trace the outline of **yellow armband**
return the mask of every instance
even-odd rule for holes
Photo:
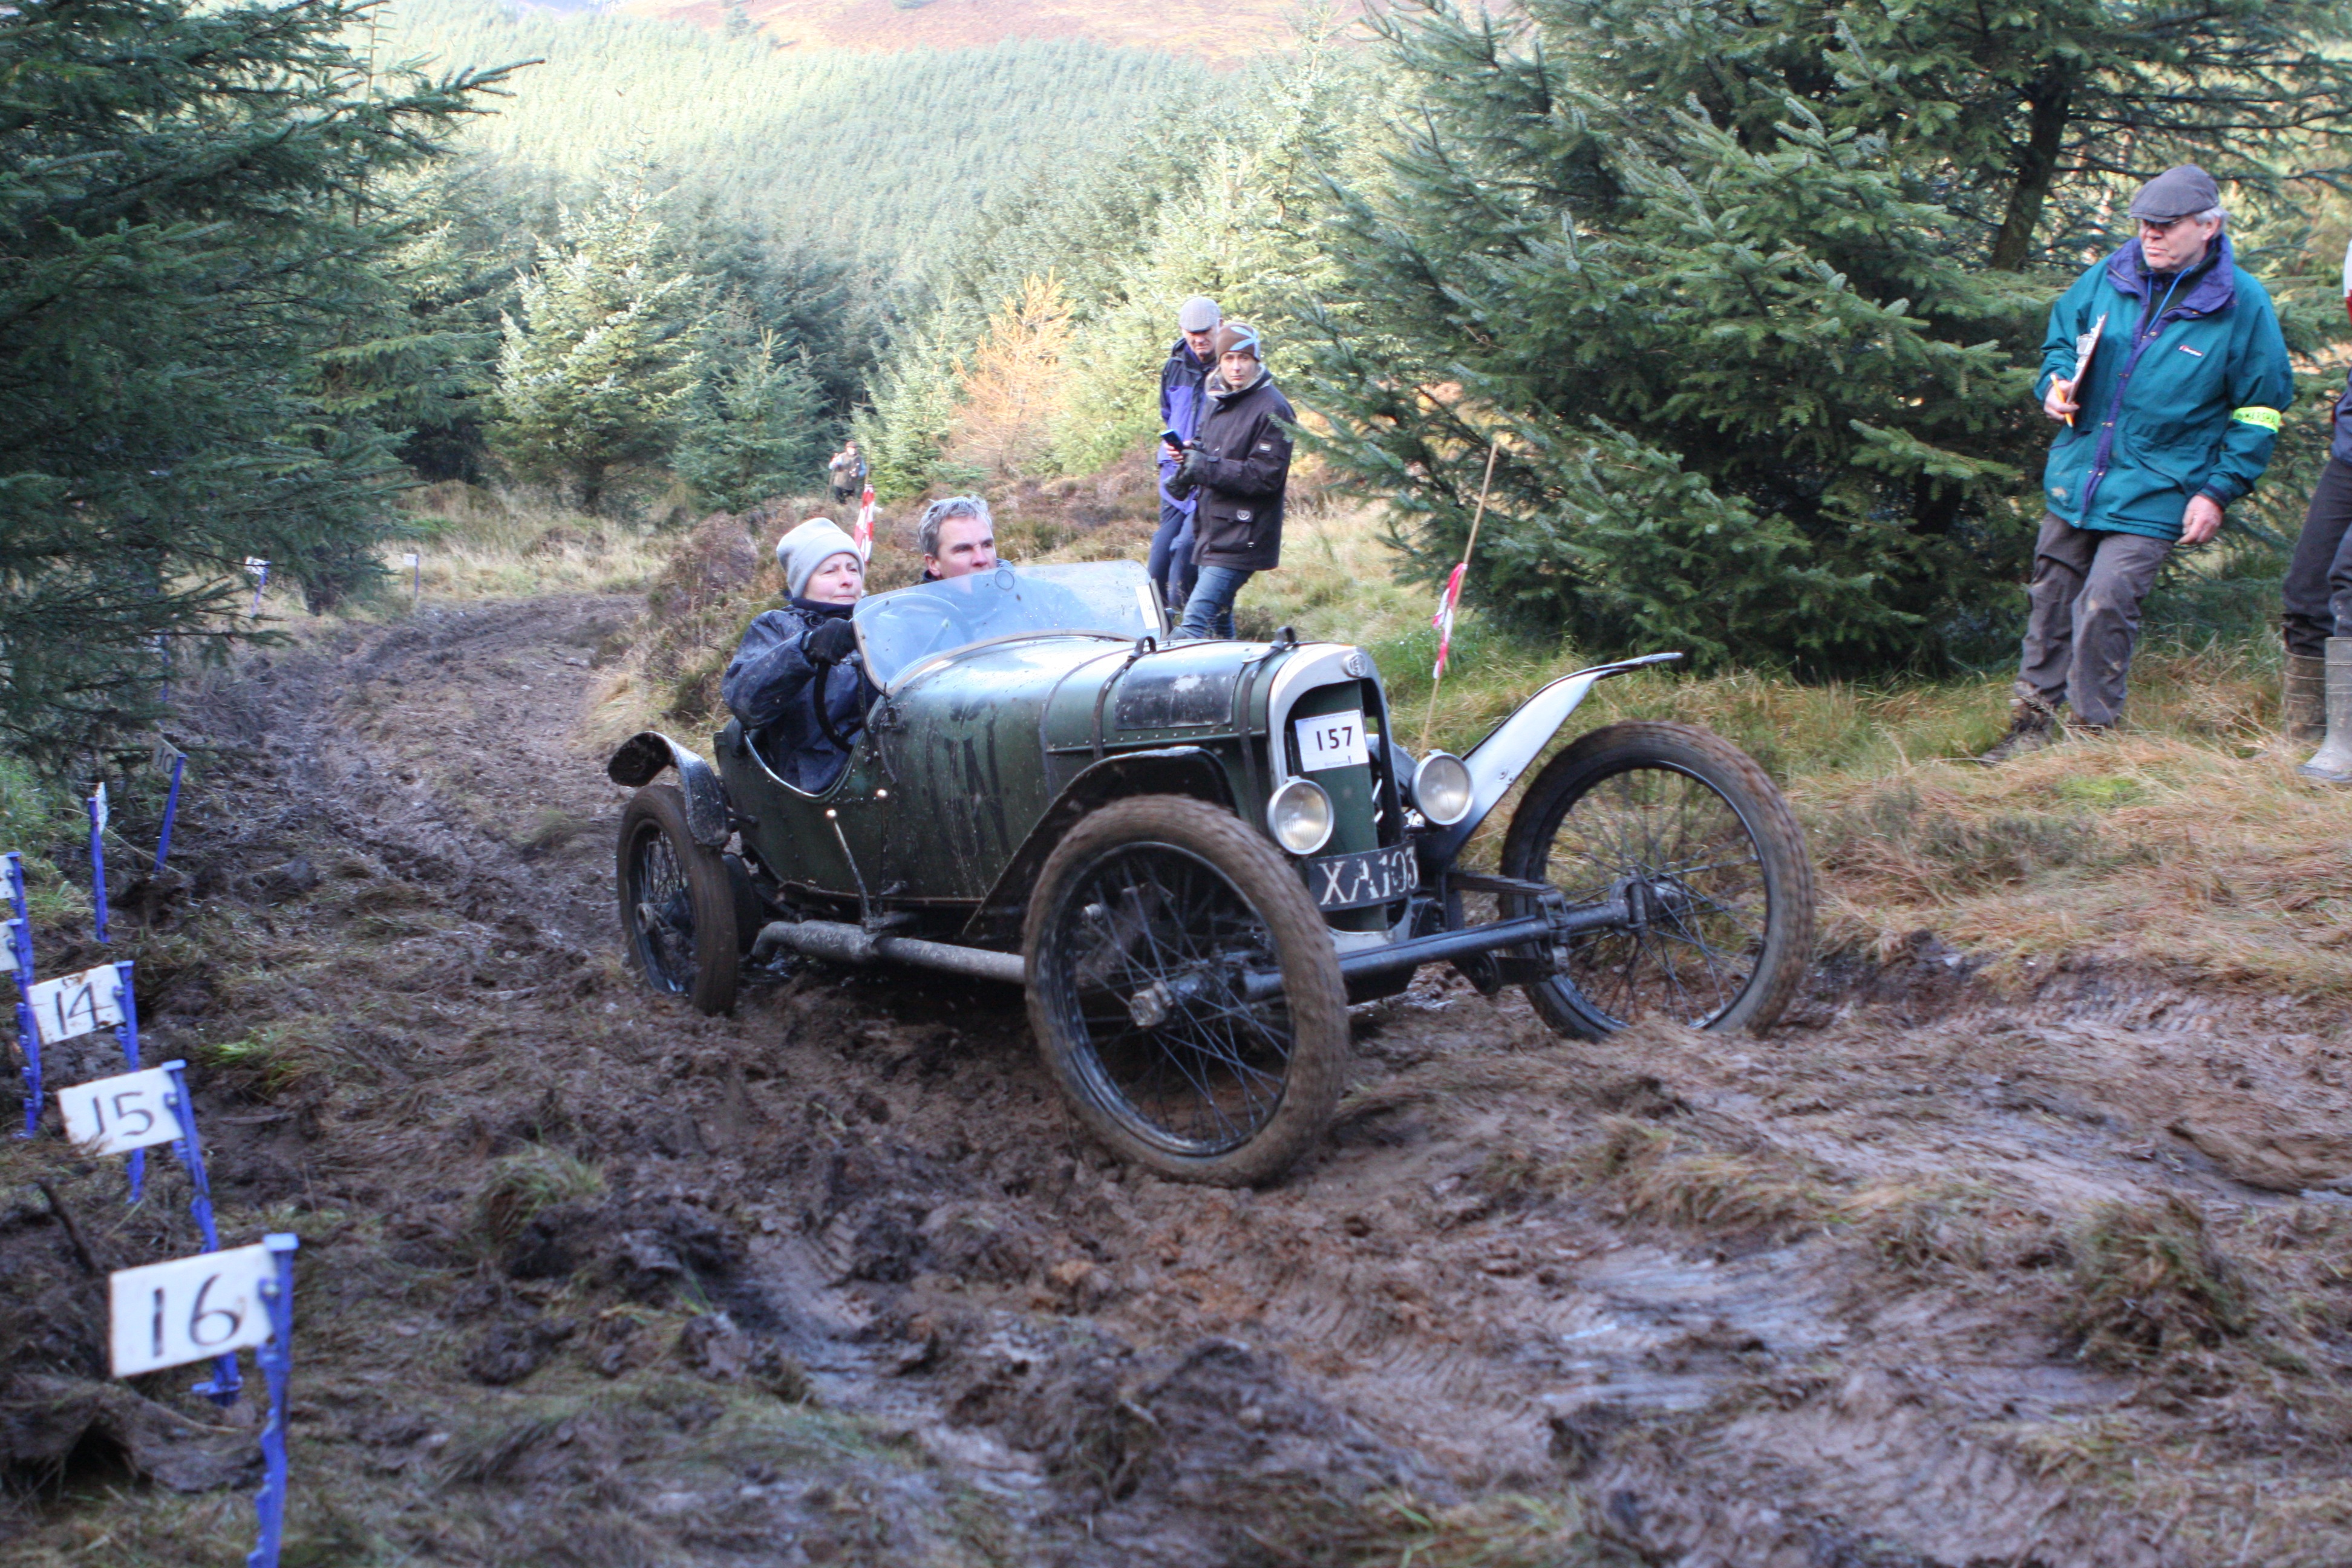
[[[2277,409],[2256,405],[2234,409],[2231,418],[2263,427],[2275,433],[2282,427],[2282,412]]]

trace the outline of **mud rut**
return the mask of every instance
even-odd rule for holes
[[[350,1215],[307,1256],[327,1300],[297,1438],[373,1500],[359,1532],[445,1562],[1321,1563],[1315,1522],[1391,1489],[1441,1505],[1501,1491],[1582,1498],[1591,1527],[1622,1560],[1708,1565],[2340,1561],[2332,1536],[2279,1500],[2331,1496],[2338,1461],[2261,1435],[2201,1450],[2195,1485],[2167,1491],[2126,1462],[2053,1465],[2053,1435],[2168,1419],[2140,1380],[2072,1357],[2053,1255],[2030,1244],[2098,1202],[2184,1193],[2225,1217],[2326,1206],[2292,1194],[2352,1171],[2340,1023],[2213,1005],[2127,976],[2055,974],[2027,1001],[2002,1003],[1928,938],[1888,966],[1818,980],[1792,1026],[1762,1042],[1646,1028],[1598,1046],[1556,1040],[1514,995],[1496,1005],[1438,978],[1357,1015],[1357,1086],[1326,1149],[1276,1190],[1233,1194],[1162,1184],[1110,1163],[1061,1114],[1010,991],[919,975],[806,971],[706,1021],[625,979],[610,909],[616,790],[574,731],[596,679],[590,658],[635,606],[585,596],[424,614],[248,663],[200,695],[194,718],[228,752],[187,831],[196,900],[166,918],[198,934],[234,913],[257,959],[246,979],[190,971],[150,1007],[166,1037],[301,1028],[333,1073],[272,1083],[209,1076],[231,1194]],[[839,1433],[772,1463],[726,1452],[727,1422],[597,1405],[595,1391],[685,1370],[731,1398],[795,1384],[795,1362]],[[567,1193],[502,1231],[483,1184],[551,1149],[599,1166],[604,1194]],[[1997,1258],[1955,1260],[1871,1219],[1875,1194],[1888,1214],[1977,1214]]]

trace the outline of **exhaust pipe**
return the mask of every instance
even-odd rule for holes
[[[892,962],[1019,985],[1025,984],[1025,961],[1018,954],[872,932],[848,922],[809,921],[775,921],[763,927],[755,940],[752,954],[755,960],[778,945],[835,963],[863,966]]]

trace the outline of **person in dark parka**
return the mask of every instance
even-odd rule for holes
[[[867,699],[866,684],[856,660],[850,615],[863,590],[864,559],[854,541],[829,521],[818,519],[802,524],[781,538],[775,551],[786,579],[788,607],[763,613],[752,622],[722,679],[721,696],[776,775],[806,793],[820,794],[836,782],[847,762],[847,750],[826,733],[813,707],[812,684],[822,680],[824,707],[835,731],[846,742],[862,724]]]
[[[1206,405],[1195,438],[1185,446],[1170,489],[1196,497],[1194,560],[1200,570],[1176,636],[1178,639],[1232,635],[1232,607],[1241,586],[1255,573],[1278,567],[1286,489],[1294,441],[1295,413],[1265,368],[1260,335],[1253,327],[1228,321],[1215,334],[1218,368],[1205,384]]]

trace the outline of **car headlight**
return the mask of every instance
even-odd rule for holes
[[[1334,809],[1329,796],[1321,786],[1307,779],[1293,779],[1280,787],[1269,801],[1266,813],[1269,830],[1278,844],[1295,855],[1307,856],[1321,848],[1329,840],[1334,826]]]
[[[1475,803],[1470,771],[1457,756],[1436,751],[1423,759],[1414,770],[1411,789],[1412,804],[1432,825],[1448,826],[1462,821]]]

